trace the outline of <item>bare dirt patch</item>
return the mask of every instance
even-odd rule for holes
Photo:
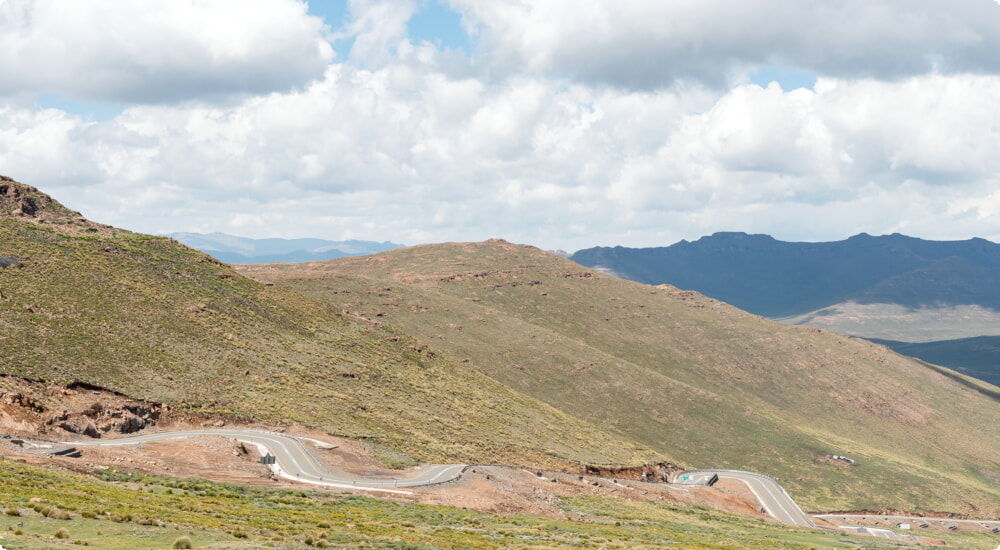
[[[756,501],[746,488],[738,482],[732,482],[733,487],[721,482],[712,488],[641,482],[632,480],[613,479],[573,473],[535,472],[524,469],[493,466],[471,467],[459,482],[420,490],[419,502],[456,506],[486,512],[507,515],[522,514],[570,520],[583,519],[578,514],[560,509],[560,497],[596,495],[635,501],[648,501],[707,506],[734,513],[758,517],[765,517],[757,511]]]
[[[708,506],[736,513],[762,518],[755,500],[741,483],[722,481],[712,488],[671,485],[663,482],[672,472],[671,465],[655,465],[623,471],[551,472],[496,466],[472,466],[460,480],[442,485],[408,489],[411,495],[373,493],[358,489],[347,490],[299,484],[275,477],[260,461],[258,448],[218,435],[113,447],[79,447],[79,459],[21,452],[16,447],[0,445],[0,453],[25,462],[93,475],[97,468],[113,468],[120,471],[184,478],[189,477],[247,485],[355,493],[408,502],[451,506],[504,515],[521,514],[575,520],[581,517],[560,508],[560,497],[599,495],[631,500],[644,500]],[[406,477],[416,469],[388,470],[377,460],[375,449],[366,443],[333,436],[304,426],[272,426],[240,419],[194,415],[179,412],[165,405],[141,401],[96,388],[43,384],[10,377],[0,377],[0,432],[59,441],[68,441],[93,438],[114,439],[131,434],[187,429],[226,427],[279,431],[297,436],[314,445],[313,454],[330,469],[361,475]]]

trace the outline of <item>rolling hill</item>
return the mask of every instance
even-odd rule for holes
[[[427,460],[553,465],[657,462],[668,458],[516,392],[398,331],[353,319],[322,302],[284,288],[263,285],[242,276],[215,259],[168,238],[137,234],[92,223],[32,187],[6,179],[0,181],[0,336],[0,375],[68,384],[78,382],[190,411],[235,415],[280,424],[299,423],[358,438]]]
[[[962,241],[929,241],[896,234],[878,237],[862,234],[838,242],[816,243],[781,242],[768,236],[739,233],[718,233],[692,242],[682,241],[668,247],[639,249],[598,247],[579,251],[570,257],[582,265],[648,284],[668,284],[700,292],[746,310],[790,324],[805,325],[878,340],[898,350],[956,369],[969,368],[969,359],[975,357],[975,368],[967,371],[993,383],[1000,374],[1000,356],[969,338],[1000,335],[1000,245],[979,238]]]
[[[426,459],[572,468],[587,464],[640,464],[665,460],[683,465],[750,469],[778,476],[803,505],[812,510],[890,508],[1000,516],[1000,409],[996,387],[894,354],[885,347],[823,331],[778,324],[692,292],[649,286],[605,276],[538,249],[497,241],[422,246],[324,262],[231,267],[168,238],[137,234],[93,223],[28,186],[4,178],[0,188],[0,375],[66,384],[78,382],[191,411],[248,417],[281,425],[304,424]],[[831,459],[835,453],[858,460],[852,467]]]
[[[478,372],[564,412],[680,460],[683,465],[749,469],[777,476],[808,509],[902,509],[1000,513],[1000,395],[996,387],[898,355],[883,346],[817,329],[782,325],[692,292],[664,285],[655,287],[606,276],[540,250],[499,241],[416,246],[363,257],[293,265],[236,266],[250,277],[325,301],[348,316],[408,333]],[[848,454],[858,462],[847,468],[830,457]]]

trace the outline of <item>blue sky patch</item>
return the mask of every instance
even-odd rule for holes
[[[432,0],[421,4],[420,10],[409,20],[408,30],[411,41],[415,43],[426,41],[436,45],[439,49],[461,50],[470,56],[473,48],[470,38],[461,25],[461,15],[439,1]]]
[[[802,88],[812,89],[816,82],[817,78],[815,74],[809,72],[796,70],[778,63],[760,67],[749,74],[749,79],[751,83],[761,86],[766,88],[770,82],[774,81],[778,82],[784,91],[789,91]]]
[[[346,0],[309,0],[308,5],[308,14],[321,17],[328,26],[331,32],[337,32],[350,20],[350,14]],[[354,43],[354,36],[330,42],[336,54],[336,60],[341,61],[347,58]]]
[[[102,122],[113,119],[125,110],[126,105],[113,103],[80,101],[65,98],[57,93],[46,92],[38,94],[35,99],[39,107],[59,109],[91,121]]]
[[[418,6],[418,10],[408,23],[408,35],[411,42],[415,44],[426,41],[442,49],[461,51],[470,56],[475,45],[462,27],[460,14],[450,8],[446,2],[435,0],[422,0]],[[322,17],[331,30],[335,32],[343,27],[350,20],[350,11],[346,0],[309,0],[309,11],[311,15]],[[347,58],[354,41],[352,37],[333,41],[332,45],[340,61]]]
[[[342,26],[348,20],[349,12],[346,0],[310,0],[308,3],[308,13],[315,16],[321,17],[331,29],[335,31]]]

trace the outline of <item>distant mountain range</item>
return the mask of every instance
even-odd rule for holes
[[[225,263],[297,263],[371,254],[404,246],[390,242],[380,242],[355,240],[341,241],[333,241],[311,238],[289,239],[272,238],[262,239],[254,239],[219,233],[204,234],[179,232],[166,235],[188,246],[209,254]]]
[[[978,237],[962,241],[930,241],[897,234],[882,236],[859,234],[843,241],[812,243],[779,241],[767,235],[739,233],[717,233],[693,242],[682,241],[668,247],[650,248],[597,247],[576,252],[570,258],[583,265],[646,284],[668,284],[687,290],[694,290],[751,312],[791,324],[810,325],[847,334],[882,340],[895,349],[943,365],[968,370],[995,383],[1000,380],[1000,350],[972,337],[1000,336],[1000,245]]]
[[[618,247],[610,248],[597,247],[576,252],[570,258],[585,266],[603,268],[625,278],[649,284],[667,283],[685,289],[698,291],[746,310],[773,318],[801,315],[848,301],[864,304],[889,303],[911,308],[968,305],[1000,309],[1000,245],[981,239],[949,242],[924,240],[896,234],[878,237],[863,233],[839,242],[783,242],[766,235],[739,233],[717,233],[694,242],[682,241],[667,247],[638,249]]]

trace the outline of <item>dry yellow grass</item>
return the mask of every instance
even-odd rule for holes
[[[749,469],[777,476],[807,508],[816,510],[897,508],[918,511],[942,510],[971,514],[1000,515],[1000,429],[1000,408],[995,387],[963,376],[951,377],[881,346],[825,331],[781,325],[693,293],[666,287],[653,287],[605,276],[534,248],[494,241],[420,246],[370,256],[296,265],[239,266],[248,275],[324,300],[353,317],[391,326],[416,338],[517,391],[536,398],[564,412],[637,441],[685,465]],[[847,454],[858,460],[856,467],[842,468],[828,457]]]

